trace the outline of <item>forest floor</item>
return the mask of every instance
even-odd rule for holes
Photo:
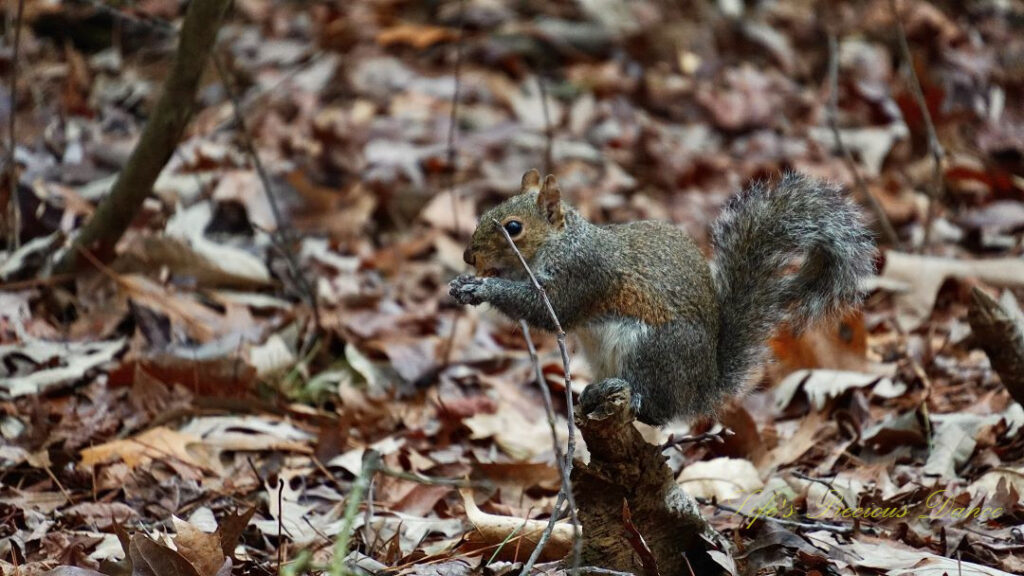
[[[109,263],[72,277],[48,275],[47,268],[91,215],[128,159],[172,62],[184,6],[177,0],[118,2],[25,0],[17,60],[12,35],[18,1],[5,2],[0,123],[5,141],[13,114],[19,178],[4,169],[3,206],[16,186],[21,249],[4,233],[0,270],[0,563],[3,574],[165,574],[264,574],[329,567],[342,534],[352,569],[419,574],[511,573],[533,548],[513,530],[494,542],[496,528],[549,517],[559,486],[551,435],[534,369],[518,326],[491,311],[458,307],[448,295],[447,281],[466,270],[461,254],[481,210],[518,191],[521,175],[532,167],[557,175],[566,199],[593,222],[665,219],[685,228],[708,253],[708,228],[725,200],[745,185],[793,170],[843,183],[879,233],[878,269],[862,311],[798,337],[781,332],[772,345],[775,356],[750,393],[722,408],[718,419],[736,434],[665,451],[681,486],[702,501],[704,515],[731,541],[737,574],[1024,574],[1024,411],[994,369],[967,321],[975,287],[994,297],[1021,326],[1024,291],[1024,5],[1015,1],[899,2],[896,19],[889,0],[837,2],[447,0],[304,3],[276,0],[235,0],[215,47],[225,73],[209,65],[187,133]],[[552,336],[535,331],[545,382],[553,394],[561,443],[567,430],[562,363]],[[343,514],[371,448],[391,474],[377,474],[357,516]],[[659,440],[712,428],[704,421],[644,432]],[[575,392],[589,382],[588,366],[571,350]],[[17,65],[16,106],[7,90]],[[459,487],[422,478],[463,480]],[[832,120],[849,158],[837,147]]]

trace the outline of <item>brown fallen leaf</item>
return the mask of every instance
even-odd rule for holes
[[[111,527],[114,522],[123,523],[137,518],[138,514],[135,510],[126,504],[119,502],[82,502],[65,510],[64,515],[81,517],[84,523],[94,525],[99,529],[105,529]]]
[[[710,460],[694,462],[684,468],[677,481],[687,493],[698,498],[713,498],[720,502],[737,499],[760,489],[764,486],[757,469],[748,459],[721,457]]]
[[[87,568],[65,565],[56,567],[46,573],[46,576],[106,576],[105,574]]]
[[[777,447],[767,453],[756,462],[758,470],[766,472],[791,463],[798,459],[816,444],[815,437],[824,424],[823,412],[817,411],[812,411],[800,420],[799,428],[788,438],[781,439]]]
[[[397,45],[407,45],[421,50],[439,43],[450,41],[458,37],[458,32],[447,28],[432,26],[412,24],[400,24],[380,31],[377,35],[376,39],[379,44],[386,47]]]
[[[1007,292],[1008,298],[1004,298],[1002,302],[996,300],[976,286],[972,288],[971,303],[968,318],[977,343],[987,354],[993,367],[1000,376],[1003,384],[1011,396],[1024,405],[1024,323],[1021,319],[1021,311],[1011,293]]]
[[[845,549],[852,552],[851,563],[858,567],[882,570],[893,576],[941,576],[945,574],[968,574],[980,576],[1012,576],[1008,572],[954,558],[939,556],[929,552],[915,549],[889,539],[874,538],[869,536],[861,536],[851,541]]]
[[[219,533],[206,533],[190,523],[172,516],[173,525],[177,534],[173,539],[178,552],[194,567],[199,576],[215,576],[225,561],[225,557],[220,539]]]
[[[166,460],[171,464],[178,463],[194,471],[209,470],[211,465],[216,465],[215,460],[208,454],[203,456],[204,447],[200,438],[190,434],[184,434],[163,426],[146,431],[134,437],[116,440],[81,450],[81,466],[92,467],[100,464],[121,460],[131,469],[150,463],[155,459]]]
[[[144,534],[136,534],[131,538],[128,555],[131,561],[131,576],[208,576],[199,573],[186,558],[176,551],[154,541]]]
[[[256,512],[256,507],[251,507],[247,511],[237,514],[230,514],[221,519],[218,524],[217,532],[219,540],[222,546],[222,551],[226,557],[233,557],[235,549],[240,539],[243,532]]]
[[[777,335],[770,344],[778,363],[770,366],[778,378],[800,369],[828,368],[855,371],[863,371],[867,366],[867,332],[864,325],[863,312],[855,311],[836,323],[816,326],[807,330],[798,336],[787,330]]]
[[[504,542],[509,541],[498,552],[497,557],[503,559],[516,559],[516,551],[519,550],[519,561],[529,555],[547,524],[547,521],[527,519],[483,513],[474,501],[472,493],[467,488],[460,491],[466,511],[467,518],[473,525],[476,531],[469,535],[469,540],[478,546],[497,546]],[[555,526],[550,538],[541,555],[541,561],[553,561],[565,557],[571,549],[573,536],[573,528],[569,523],[559,522]],[[512,541],[519,538],[523,539],[520,544]]]

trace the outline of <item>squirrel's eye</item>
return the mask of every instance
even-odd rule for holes
[[[504,227],[510,236],[515,237],[520,234],[523,230],[523,225],[521,221],[515,220],[510,220],[504,224]]]

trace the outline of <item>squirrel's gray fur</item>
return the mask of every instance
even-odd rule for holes
[[[769,337],[783,324],[799,331],[812,322],[832,316],[859,301],[858,281],[872,272],[874,245],[857,209],[836,187],[794,174],[786,174],[775,189],[758,183],[730,200],[713,228],[714,259],[709,266],[688,234],[670,224],[646,221],[607,226],[593,225],[561,201],[556,182],[550,176],[541,189],[536,172],[524,176],[523,193],[490,210],[482,218],[464,258],[487,277],[462,276],[452,281],[450,294],[464,304],[489,303],[511,317],[550,331],[555,328],[548,311],[494,221],[520,220],[525,230],[515,241],[549,297],[563,328],[580,336],[589,361],[595,368],[595,383],[587,388],[581,400],[585,410],[611,389],[630,387],[638,419],[653,424],[713,412],[724,398],[742,388],[754,367],[763,359]]]
[[[874,273],[874,243],[857,207],[843,195],[839,187],[788,172],[774,190],[763,183],[758,183],[730,199],[712,228],[713,258],[711,264],[720,313],[719,361],[720,381],[727,394],[741,387],[752,370],[763,358],[766,341],[783,322],[798,333],[813,322],[831,317],[860,302],[859,280]],[[780,274],[797,259],[803,259],[796,274]]]

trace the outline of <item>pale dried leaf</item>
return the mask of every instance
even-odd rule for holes
[[[800,370],[789,375],[775,388],[774,393],[776,409],[783,410],[791,403],[797,391],[803,389],[812,405],[818,410],[823,409],[827,401],[839,396],[848,390],[874,385],[873,393],[884,398],[893,398],[901,395],[906,390],[906,386],[900,383],[894,383],[891,379],[871,374],[832,370]]]
[[[29,357],[37,364],[45,366],[54,361],[60,362],[59,366],[40,369],[27,375],[19,375],[4,373],[0,377],[0,398],[13,398],[26,395],[43,393],[84,378],[91,370],[96,369],[111,361],[124,348],[126,340],[122,339],[111,341],[57,343],[34,339],[18,344],[0,346],[0,359],[15,354]]]
[[[886,263],[881,275],[883,279],[900,282],[907,287],[907,291],[897,291],[894,296],[897,313],[897,321],[904,330],[915,330],[931,315],[940,286],[948,278],[973,278],[994,286],[1009,287],[1024,287],[1024,258],[1003,258],[983,260],[957,260],[937,257],[907,254],[890,251],[886,253]]]
[[[736,458],[720,457],[711,460],[694,462],[687,465],[679,476],[677,482],[685,491],[696,498],[715,499],[722,501],[738,499],[762,488],[764,485],[755,466],[749,460]]]

